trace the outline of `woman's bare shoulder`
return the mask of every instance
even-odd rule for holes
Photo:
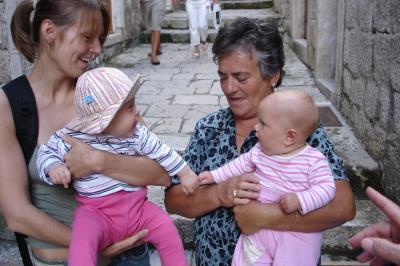
[[[12,114],[11,108],[8,100],[7,97],[2,89],[0,89],[0,119],[1,123],[0,130],[0,141],[4,141],[4,139],[2,139],[8,135],[12,136],[13,134],[15,137],[15,127],[13,119]]]

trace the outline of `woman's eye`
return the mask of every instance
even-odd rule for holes
[[[238,77],[237,80],[242,83],[243,82],[247,81],[248,78],[246,77]]]

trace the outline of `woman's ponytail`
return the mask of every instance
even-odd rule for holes
[[[31,14],[34,9],[33,5],[33,1],[29,0],[23,0],[17,7],[12,17],[11,24],[11,33],[14,44],[18,51],[22,53],[29,62],[33,63],[35,56],[35,52],[36,48],[31,35],[32,29]]]

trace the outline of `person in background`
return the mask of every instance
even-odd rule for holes
[[[370,200],[387,216],[387,220],[371,225],[354,235],[348,242],[355,248],[362,248],[364,251],[357,258],[358,261],[364,263],[369,261],[371,265],[377,266],[382,265],[388,266],[391,265],[400,265],[400,206],[396,204],[369,186],[366,191],[366,192]]]
[[[214,170],[202,172],[199,176],[202,185],[222,182],[232,177],[253,173],[258,179],[261,185],[259,201],[265,203],[278,203],[285,213],[299,212],[303,215],[322,207],[331,201],[335,194],[335,184],[326,157],[318,150],[306,144],[306,139],[319,126],[319,111],[313,100],[307,93],[297,90],[285,90],[270,94],[260,102],[257,114],[259,120],[255,126],[256,134],[259,141],[250,151],[242,154],[237,158]],[[265,229],[249,235],[241,234],[235,248],[232,265],[238,266],[245,265],[294,265],[303,266],[315,265],[319,262],[321,248],[322,232],[316,232],[304,233],[287,231],[283,232]]]
[[[262,229],[283,231],[306,232],[322,231],[339,225],[352,219],[355,214],[354,198],[340,158],[336,154],[321,125],[308,138],[307,143],[313,147],[318,149],[327,157],[335,181],[336,193],[334,198],[325,206],[305,215],[300,216],[295,213],[285,213],[278,204],[261,203],[255,200],[259,197],[260,185],[258,179],[251,175],[246,175],[228,179],[222,183],[199,187],[196,191],[188,196],[183,193],[178,177],[173,179],[173,185],[166,190],[165,203],[168,212],[196,219],[193,223],[193,232],[197,265],[229,265],[240,233],[251,234]],[[231,25],[220,28],[212,49],[217,66],[222,90],[228,102],[229,107],[207,115],[198,121],[187,147],[184,152],[183,157],[197,174],[215,169],[249,151],[258,141],[254,127],[257,123],[257,110],[262,99],[271,94],[280,84],[284,74],[283,69],[284,63],[283,42],[278,30],[275,26],[246,18],[237,18]]]
[[[144,23],[146,30],[150,31],[151,52],[149,53],[151,64],[155,65],[159,65],[160,63],[158,56],[162,54],[161,47],[161,25],[164,18],[166,5],[165,0],[140,0],[143,7],[143,17]],[[172,0],[172,4],[175,6],[179,0]]]
[[[188,19],[189,28],[190,36],[190,43],[194,50],[193,54],[196,58],[200,56],[200,43],[201,45],[201,50],[206,54],[208,47],[207,39],[208,35],[208,12],[211,6],[212,1],[206,0],[186,0],[186,8]]]
[[[65,0],[61,1],[45,0],[32,1],[26,0],[18,4],[11,21],[11,33],[15,46],[29,62],[34,63],[30,73],[13,80],[9,84],[18,81],[20,85],[15,90],[26,88],[33,93],[35,105],[30,107],[38,116],[38,127],[37,144],[44,144],[55,131],[64,127],[76,114],[74,103],[74,91],[77,78],[88,69],[89,65],[100,53],[107,37],[110,20],[108,12],[101,0]],[[76,203],[73,190],[47,186],[40,180],[36,166],[37,148],[29,162],[25,162],[11,111],[19,106],[11,106],[5,92],[0,89],[0,201],[2,212],[10,229],[29,236],[29,243],[32,253],[32,257],[34,265],[65,265],[68,254],[68,248],[71,238],[71,224]],[[74,148],[74,152],[65,156],[66,163],[73,175],[79,178],[83,174],[96,172],[111,176],[132,185],[168,185],[171,179],[156,162],[145,157],[135,157],[123,156],[101,151],[92,150],[74,138],[67,138]],[[112,258],[112,265],[149,265],[149,258],[146,245],[140,245],[140,239],[147,235],[147,229],[105,249],[102,255],[113,256],[127,250],[127,252]],[[71,160],[79,160],[79,167],[71,164]]]

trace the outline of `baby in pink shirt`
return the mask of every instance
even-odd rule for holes
[[[231,177],[248,173],[252,173],[258,178],[261,185],[259,200],[264,203],[278,203],[286,213],[297,212],[305,214],[325,205],[335,196],[335,186],[332,174],[325,156],[318,150],[307,145],[305,140],[317,127],[319,123],[319,111],[312,98],[305,92],[293,90],[286,90],[273,93],[262,100],[258,109],[258,121],[255,128],[259,142],[248,152],[223,166],[212,171],[202,172],[199,176],[202,184],[219,183]],[[322,232],[309,233],[289,232],[281,232],[264,229],[250,235],[241,235],[235,249],[232,265],[302,265],[306,266],[317,265],[320,255]]]

